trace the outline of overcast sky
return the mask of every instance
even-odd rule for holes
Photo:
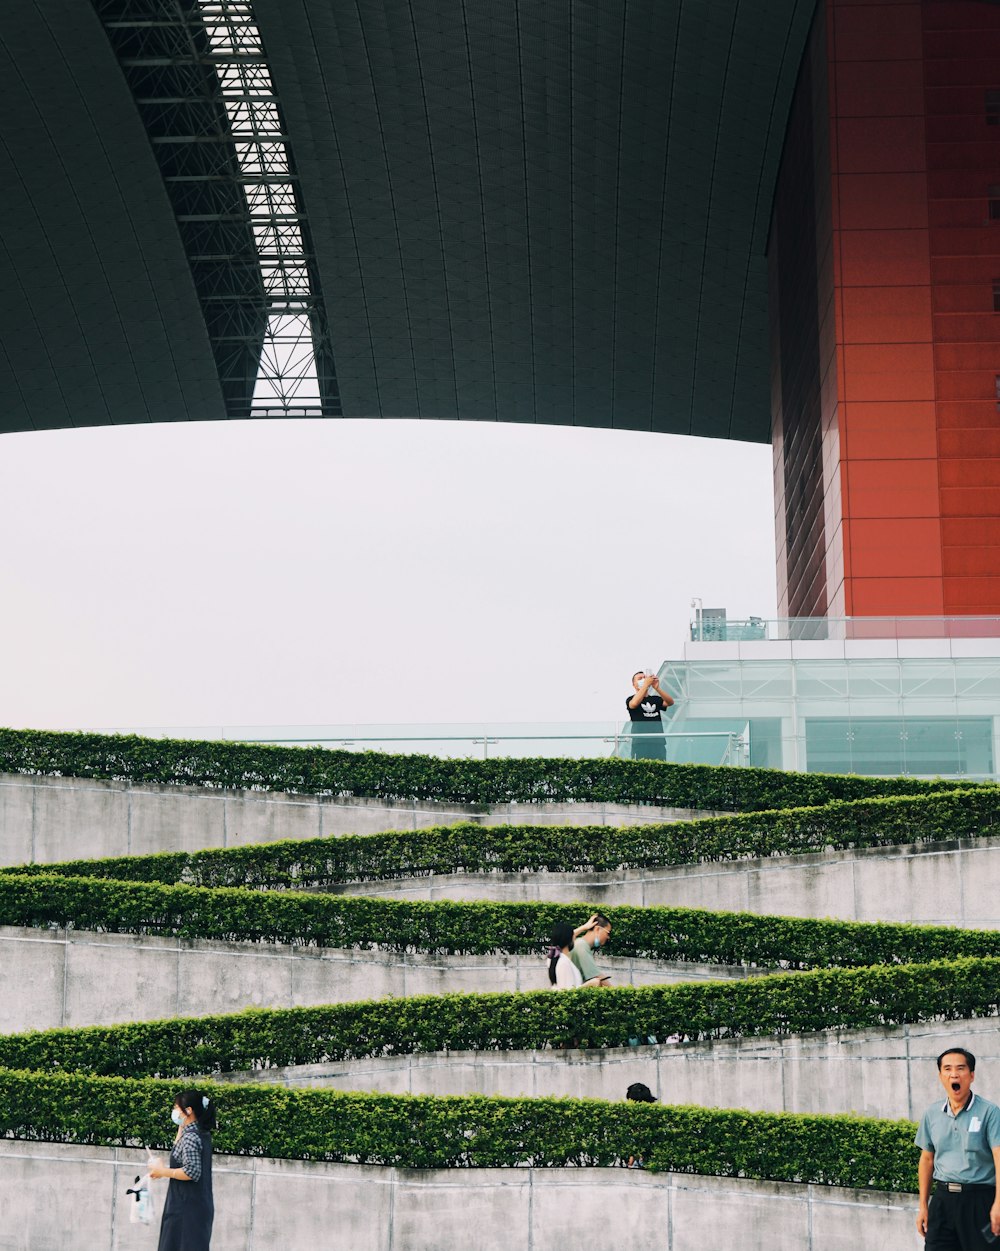
[[[478,423],[330,420],[138,426],[0,436],[0,521],[4,610],[0,618],[0,724],[27,727],[193,727],[408,722],[617,721],[633,670],[680,654],[694,595],[735,615],[775,615],[775,590],[770,447],[632,432]]]

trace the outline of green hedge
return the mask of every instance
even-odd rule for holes
[[[578,924],[594,909],[591,903],[418,901],[138,883],[43,875],[0,876],[0,925],[44,927],[68,925],[81,930],[340,948],[368,948],[450,954],[537,953],[540,961],[554,922],[564,919]],[[605,907],[613,926],[612,952],[638,958],[779,968],[843,967],[1000,954],[1000,932],[902,924],[821,920],[676,908]]]
[[[522,1051],[572,1043],[588,1047],[624,1047],[634,1038],[679,1036],[690,1041],[896,1026],[934,1019],[965,1019],[1000,1015],[1000,958],[773,975],[773,977],[556,994],[550,991],[425,996],[290,1009],[252,1009],[232,1014],[107,1026],[55,1029],[0,1037],[0,1068],[86,1072],[97,1075],[182,1077],[442,1051]]]
[[[914,1124],[849,1117],[808,1116],[579,1100],[400,1096],[208,1085],[220,1108],[220,1125],[214,1144],[219,1153],[427,1168],[535,1166],[619,1166],[631,1153],[642,1154],[657,1170],[899,1191],[914,1190]],[[0,1070],[0,1134],[29,1140],[167,1148],[174,1137],[168,1111],[178,1092],[177,1083]]]
[[[420,830],[302,840],[192,852],[171,852],[16,867],[0,873],[52,874],[132,881],[260,888],[326,888],[353,881],[375,881],[435,874],[506,872],[603,872],[801,853],[830,848],[873,848],[983,836],[994,832],[1000,819],[1000,789],[980,789],[913,797],[836,801],[825,806],[641,826],[482,826],[470,823]]]
[[[0,729],[0,772],[97,778],[140,783],[159,783],[365,797],[387,800],[414,799],[481,805],[515,802],[579,801],[652,804],[714,810],[745,811],[823,804],[832,800],[919,793],[956,787],[958,783],[787,773],[778,771],[612,759],[568,760],[530,758],[475,761],[223,742],[152,739],[130,736]]]

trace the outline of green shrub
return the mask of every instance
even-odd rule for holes
[[[143,738],[137,736],[0,729],[0,772],[331,795],[346,795],[387,800],[436,800],[473,805],[568,801],[651,804],[713,810],[746,811],[822,804],[832,800],[922,793],[955,788],[959,783],[794,773],[769,770],[612,759],[567,760],[547,759],[446,760],[434,757],[237,743]]]
[[[0,925],[39,927],[64,926],[90,931],[178,936],[182,938],[453,954],[538,953],[540,962],[554,923],[562,919],[578,924],[594,909],[589,903],[421,901],[125,882],[41,874],[0,876]],[[613,953],[638,958],[774,968],[849,966],[1000,954],[1000,932],[902,924],[819,920],[678,908],[617,906],[603,909],[613,922]]]
[[[683,1173],[734,1176],[897,1191],[914,1189],[914,1124],[848,1117],[806,1116],[578,1100],[400,1096],[207,1085],[219,1104],[220,1125],[214,1144],[218,1153],[429,1168],[535,1166],[615,1166],[634,1153],[642,1154],[654,1168]],[[0,1069],[0,1135],[31,1140],[167,1148],[174,1137],[168,1111],[178,1092],[177,1083],[61,1074],[42,1074]]]
[[[253,1009],[233,1014],[0,1036],[0,1066],[19,1069],[80,1071],[100,1075],[181,1077],[440,1051],[532,1050],[574,1041],[586,1047],[624,1047],[630,1038],[681,1036],[689,1041],[895,1026],[931,1019],[966,1019],[1000,1014],[1000,958],[775,975],[771,977],[559,994],[548,991],[427,996],[290,1009]]]
[[[828,848],[871,848],[977,837],[992,833],[1000,820],[1000,788],[984,788],[923,796],[836,801],[822,807],[794,809],[640,826],[482,826],[470,823],[419,830],[291,841],[191,852],[172,852],[17,867],[0,873],[54,874],[133,881],[261,888],[326,888],[353,881],[373,881],[453,873],[604,872],[812,852]]]

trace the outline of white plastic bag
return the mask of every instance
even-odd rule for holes
[[[136,1176],[133,1187],[127,1189],[126,1195],[129,1200],[129,1223],[134,1224],[148,1225],[153,1222],[155,1214],[155,1203],[151,1184],[152,1178],[148,1174],[141,1176]],[[150,1154],[147,1161],[147,1167],[151,1167],[155,1162],[155,1158]]]

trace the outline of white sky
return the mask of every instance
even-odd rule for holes
[[[332,420],[140,426],[4,435],[0,439],[0,560],[4,610],[0,615],[0,724],[24,727],[164,727],[473,721],[618,721],[633,670],[680,654],[694,595],[737,616],[776,614],[770,447],[619,431],[477,423]]]

